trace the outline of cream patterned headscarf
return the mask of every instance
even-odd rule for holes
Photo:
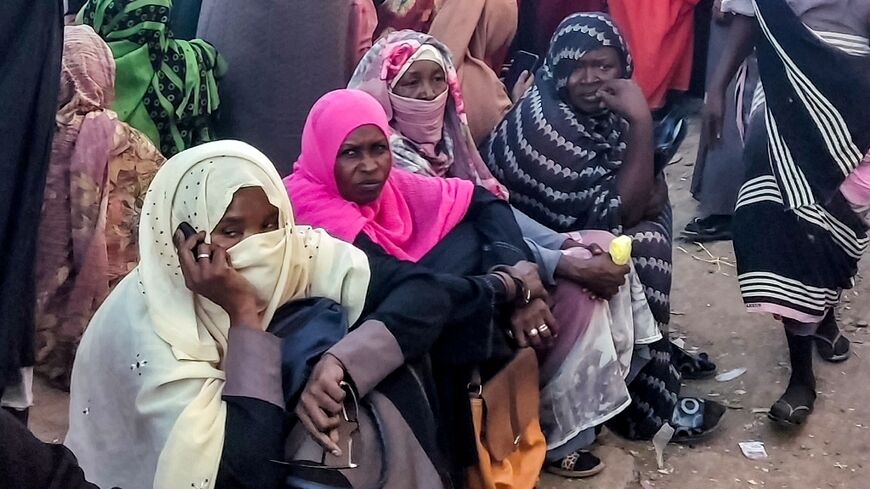
[[[287,302],[306,297],[328,297],[344,305],[352,322],[360,316],[370,275],[365,253],[320,231],[294,224],[292,209],[281,179],[269,160],[255,148],[237,141],[218,141],[184,151],[166,162],[154,179],[143,206],[139,237],[141,261],[138,267],[120,283],[95,316],[82,341],[73,372],[70,408],[70,429],[66,443],[76,454],[89,479],[102,487],[213,488],[223,447],[226,407],[221,397],[225,378],[221,366],[227,347],[229,317],[220,307],[186,289],[171,236],[181,222],[188,221],[195,229],[210,232],[223,216],[238,188],[260,187],[279,212],[279,230],[249,237],[229,250],[233,265],[250,281],[266,304],[262,329],[266,328],[276,309]]]

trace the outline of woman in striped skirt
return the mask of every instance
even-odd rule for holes
[[[770,313],[783,320],[793,370],[785,394],[771,407],[770,418],[783,425],[801,425],[813,410],[816,394],[812,360],[813,342],[826,361],[842,361],[849,357],[849,341],[841,335],[833,311],[844,289],[852,288],[859,258],[868,245],[867,226],[856,212],[870,193],[869,165],[860,163],[870,147],[870,120],[865,113],[870,101],[870,3],[847,0],[723,0],[723,11],[738,14],[730,29],[728,54],[713,79],[704,113],[707,137],[718,138],[724,97],[722,89],[741,61],[755,48],[766,101],[752,115],[745,151],[748,172],[737,202],[734,224],[734,239],[742,296],[749,311]]]

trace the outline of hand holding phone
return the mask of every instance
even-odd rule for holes
[[[232,267],[227,251],[217,245],[204,243],[205,234],[197,231],[187,223],[182,223],[176,232],[175,241],[181,273],[186,286],[190,291],[211,301],[224,309],[230,317],[231,327],[241,326],[258,329],[261,325],[259,301],[257,291],[245,277]]]
[[[538,55],[525,51],[520,50],[516,53],[505,78],[505,85],[512,94],[523,73],[528,72],[530,76],[535,73],[540,59]]]

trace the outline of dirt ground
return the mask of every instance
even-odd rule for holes
[[[742,367],[748,371],[731,382],[704,381],[686,383],[684,393],[711,397],[731,407],[716,438],[692,447],[668,446],[664,468],[658,469],[651,443],[628,443],[605,432],[596,451],[609,466],[601,475],[586,481],[570,481],[545,475],[539,487],[543,489],[692,489],[770,488],[797,489],[869,489],[870,483],[870,415],[865,411],[870,405],[870,328],[856,328],[857,321],[870,319],[870,280],[860,281],[858,287],[849,293],[840,313],[841,324],[853,342],[853,357],[839,366],[816,361],[820,396],[808,425],[798,432],[784,433],[769,424],[765,414],[754,411],[768,408],[782,391],[788,375],[787,359],[783,331],[771,317],[744,313],[737,286],[732,244],[720,243],[708,246],[709,254],[694,244],[677,243],[674,252],[673,333],[685,340],[687,347],[708,351],[722,372]],[[694,216],[695,203],[688,195],[697,145],[697,132],[694,127],[675,161],[667,170],[675,214],[675,230],[679,230]],[[59,441],[66,431],[67,395],[38,384],[35,389],[36,403],[31,416],[31,429],[45,441]],[[738,442],[763,441],[769,458],[751,461],[741,454]],[[862,264],[863,275],[870,275],[870,265],[866,259]]]

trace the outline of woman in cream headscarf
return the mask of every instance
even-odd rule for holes
[[[147,194],[140,224],[140,264],[112,292],[92,321],[82,341],[73,372],[67,445],[75,452],[88,478],[102,487],[214,487],[225,441],[234,422],[225,396],[240,396],[262,400],[280,407],[275,430],[280,432],[282,402],[277,339],[264,331],[277,308],[288,301],[311,296],[331,298],[344,306],[351,321],[357,320],[362,310],[370,274],[365,254],[317,230],[294,225],[292,210],[277,171],[263,154],[244,143],[223,140],[185,151],[168,161],[155,178]],[[172,238],[183,221],[202,232],[175,248]],[[198,238],[209,244],[196,245]]]
[[[446,351],[454,361],[463,352],[477,364],[492,357],[489,345],[491,307],[469,311],[467,296],[490,288],[494,276],[448,280],[385,257],[371,256],[318,230],[295,225],[291,206],[277,171],[263,153],[238,141],[219,141],[182,152],[163,165],[146,196],[140,228],[140,265],[120,283],[96,314],[83,339],[73,372],[70,406],[70,430],[66,443],[78,457],[88,479],[103,487],[146,488],[276,488],[283,484],[285,451],[290,461],[324,459],[354,487],[441,488],[449,477],[446,459],[457,447],[443,447],[442,428],[456,429],[438,416],[468,398],[441,398],[434,381],[429,352]],[[270,333],[287,318],[278,306],[304,298],[325,298],[341,304],[351,328],[315,363],[296,406],[281,375],[298,375],[299,355],[282,355],[283,343]],[[184,221],[201,232],[186,239],[177,229]],[[463,318],[461,331],[445,331],[449,319]],[[304,330],[304,338],[325,343],[313,328]],[[296,419],[289,434],[282,429]]]

